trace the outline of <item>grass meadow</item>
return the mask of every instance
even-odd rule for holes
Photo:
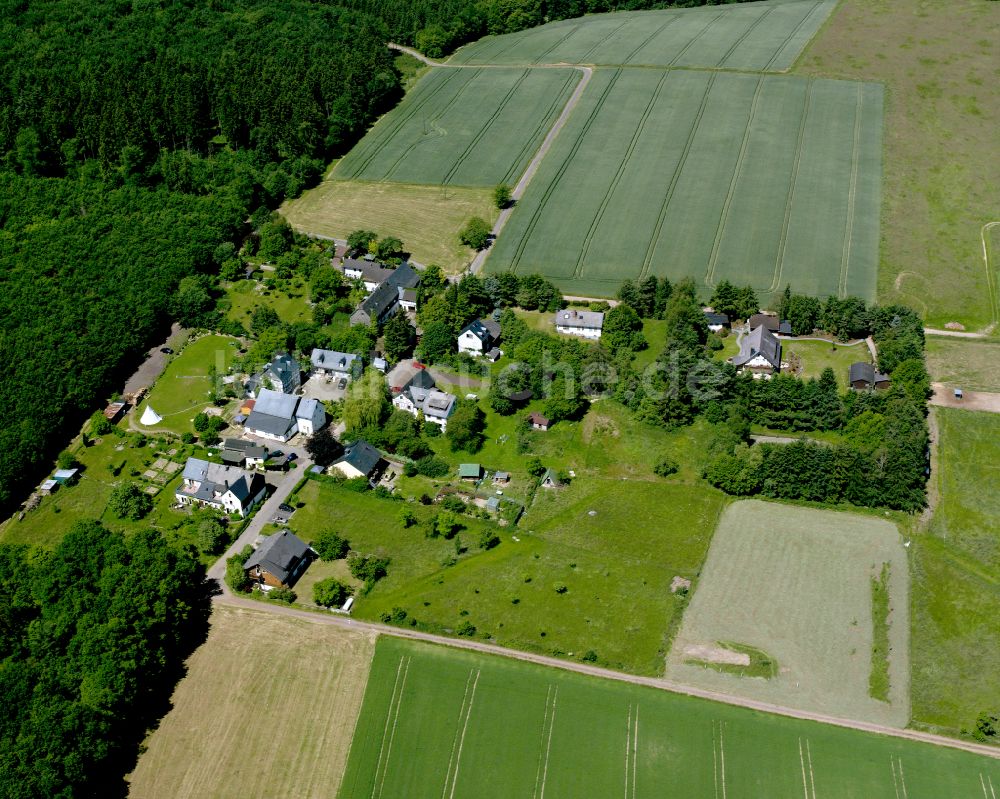
[[[1000,415],[944,408],[932,408],[939,427],[937,486],[940,499],[928,531],[913,537],[912,620],[912,702],[914,723],[952,733],[972,727],[978,713],[996,707],[1000,689],[1000,671],[991,666],[1000,660],[1000,520]]]
[[[592,15],[559,21],[513,34],[486,37],[459,50],[451,62],[465,64],[588,64],[606,66],[650,66],[765,71],[786,71],[834,8],[833,0],[797,0],[793,2],[758,2],[734,7],[714,6],[666,11],[628,12]]]
[[[181,352],[171,359],[145,399],[135,411],[136,424],[147,406],[151,406],[162,417],[162,421],[156,425],[145,429],[152,434],[164,430],[179,434],[193,432],[192,421],[195,415],[211,404],[209,397],[212,387],[211,368],[214,367],[218,376],[225,375],[240,343],[235,338],[219,335],[206,335],[188,344]]]
[[[369,183],[326,179],[318,186],[281,206],[281,212],[295,228],[301,231],[344,239],[355,229],[371,228],[383,236],[393,235],[401,239],[416,262],[426,264],[436,263],[450,274],[460,273],[471,261],[476,252],[460,243],[459,232],[471,216],[481,216],[492,225],[498,214],[489,189],[392,183]]]
[[[843,0],[799,61],[797,73],[884,82],[887,90],[885,156],[878,297],[881,303],[901,302],[920,310],[929,325],[940,327],[952,320],[976,330],[996,320],[998,304],[996,262],[991,281],[984,264],[981,236],[984,223],[1000,220],[1000,159],[996,158],[996,133],[1000,126],[1000,108],[995,91],[1000,33],[1000,5],[982,0],[931,2],[920,0]]]
[[[714,535],[705,567],[670,654],[666,676],[684,683],[832,715],[904,727],[909,720],[908,605],[907,560],[896,526],[873,517],[749,500],[729,505]],[[694,647],[715,646],[722,642],[732,642],[760,649],[778,662],[778,675],[770,680],[742,677],[687,663]],[[884,563],[889,563],[889,704],[868,696],[873,654],[872,576],[880,575]]]
[[[574,69],[444,69],[431,70],[396,108],[381,118],[363,139],[339,162],[331,176],[337,179],[374,182],[391,181],[400,183],[492,187],[501,182],[516,183],[582,76]]]
[[[942,383],[950,387],[959,387],[971,390],[991,392],[1000,392],[1000,341],[985,339],[964,339],[939,336],[928,336],[926,340],[926,359],[927,367],[933,381]]]
[[[863,342],[852,346],[845,346],[841,344],[830,344],[825,342],[788,339],[782,342],[782,360],[787,361],[793,353],[799,356],[801,367],[799,376],[805,379],[820,377],[825,368],[832,368],[837,378],[839,388],[843,391],[849,387],[849,369],[851,364],[860,361],[870,363],[871,359],[869,351]]]
[[[789,283],[799,292],[817,295],[848,294],[874,299],[876,281],[883,88],[876,84],[778,76],[674,70],[598,69],[565,129],[561,132],[487,260],[487,271],[541,272],[566,290],[597,296],[613,295],[623,279],[656,274],[675,280],[688,275],[710,287],[723,279],[752,284],[765,302]]]
[[[217,605],[213,611],[208,639],[188,661],[188,672],[175,689],[171,709],[151,735],[129,782],[129,799],[263,799],[280,795],[300,799],[326,799],[336,795],[344,772],[375,646],[371,635],[256,611]]]
[[[229,305],[226,315],[228,319],[241,323],[249,330],[252,313],[260,306],[270,306],[286,324],[312,321],[312,311],[309,301],[309,290],[299,277],[286,291],[268,291],[261,282],[254,280],[240,280],[231,284],[227,290],[226,295]]]
[[[402,797],[409,799],[507,799],[514,796],[576,799],[580,797],[731,796],[777,799],[826,796],[883,797],[981,796],[984,787],[1000,785],[1000,762],[962,752],[728,706],[645,687],[629,685],[502,658],[384,637],[378,643],[339,799]]]

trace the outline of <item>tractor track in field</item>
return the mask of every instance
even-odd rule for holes
[[[746,708],[776,715],[828,724],[835,726],[957,749],[1000,760],[1000,748],[909,729],[902,729],[874,723],[806,711],[725,693],[698,688],[662,678],[627,674],[595,666],[517,650],[478,641],[464,640],[335,615],[302,610],[234,596],[223,583],[214,601],[223,604],[266,612],[344,628],[418,641],[499,656],[605,679],[664,690],[669,692]]]

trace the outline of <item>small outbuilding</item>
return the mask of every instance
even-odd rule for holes
[[[482,478],[483,470],[481,464],[475,463],[464,463],[459,465],[458,475],[460,479],[464,480],[477,481]]]
[[[730,320],[727,314],[717,313],[705,310],[703,313],[710,331],[718,333],[724,328],[730,328]]]
[[[79,470],[80,469],[74,468],[69,469],[59,469],[55,471],[52,477],[58,484],[63,485],[72,484],[76,480]]]
[[[530,425],[534,430],[547,431],[551,425],[550,419],[537,412],[531,412],[527,418]]]
[[[888,388],[892,381],[889,375],[877,371],[872,364],[864,362],[855,362],[849,368],[849,381],[853,389],[861,391],[874,389],[881,390]]]
[[[545,471],[542,477],[540,485],[544,488],[557,488],[561,486],[561,482],[555,470],[550,468]]]
[[[112,423],[116,423],[121,419],[128,407],[127,403],[120,401],[109,404],[103,412],[108,421]]]

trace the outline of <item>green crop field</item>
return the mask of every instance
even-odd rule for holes
[[[777,716],[506,659],[384,637],[379,640],[339,797],[343,799],[441,799],[624,797],[630,799],[659,796],[788,798],[847,797],[980,797],[1000,787],[1000,761],[950,749]]]
[[[895,527],[887,521],[867,516],[745,500],[728,506],[716,531],[701,577],[670,654],[666,676],[684,683],[819,712],[903,727],[909,722],[908,677],[908,566],[902,541]],[[891,646],[889,704],[869,697],[873,639],[871,577],[879,574],[884,563],[889,563],[889,637]],[[768,680],[723,673],[688,661],[721,661],[726,651],[716,651],[724,641],[757,648],[777,661],[779,675]]]
[[[797,0],[793,2],[769,2],[714,6],[680,10],[602,14],[555,22],[518,33],[484,38],[460,50],[452,60],[464,64],[574,64],[689,67],[765,71],[780,71],[789,68],[835,6],[832,0]]]
[[[912,711],[915,724],[954,733],[960,729],[972,729],[978,714],[996,707],[1000,691],[1000,670],[992,667],[1000,658],[1000,524],[1000,415],[947,408],[932,408],[938,427],[938,467],[933,476],[940,499],[928,531],[913,537],[912,622]]]
[[[689,275],[710,286],[723,279],[752,284],[765,300],[789,283],[799,292],[817,295],[850,294],[873,300],[876,285],[882,105],[882,87],[872,84],[776,76],[661,70],[598,70],[487,260],[487,271],[540,272],[564,288],[596,296],[613,294],[624,278],[658,274],[674,279]]]
[[[383,117],[351,152],[338,163],[331,176],[336,179],[469,186],[492,186],[502,182],[516,182],[541,143],[582,74],[572,69],[472,69],[436,69],[427,74],[394,110]]]

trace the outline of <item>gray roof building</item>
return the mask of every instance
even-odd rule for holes
[[[558,311],[555,316],[555,323],[557,327],[561,327],[590,329],[600,331],[603,327],[604,314],[600,312],[584,311],[572,309]]]
[[[386,281],[394,271],[373,260],[361,259],[344,259],[341,269],[348,278],[355,279],[360,279],[366,283],[378,285]]]
[[[184,467],[182,484],[177,488],[175,494],[179,500],[186,502],[196,502],[230,510],[238,510],[242,513],[260,496],[266,485],[262,475],[254,473],[249,473],[234,466],[218,464],[196,458],[189,458]],[[229,492],[236,501],[232,507],[226,497]]]
[[[366,476],[370,476],[375,471],[382,459],[381,452],[363,439],[360,439],[345,447],[343,455],[335,461],[334,465],[341,463],[347,464]]]
[[[359,356],[354,354],[316,348],[311,353],[311,363],[314,370],[318,371],[343,373],[348,374],[352,373],[354,363],[359,360]]]
[[[244,564],[244,570],[252,573],[258,568],[269,573],[281,584],[287,586],[292,585],[310,559],[310,548],[300,539],[288,530],[266,537]]]
[[[288,394],[281,393],[264,388],[260,391],[254,407],[247,419],[245,426],[248,431],[256,432],[275,437],[287,439],[291,437],[293,429],[296,425],[296,407],[298,403],[298,397]]]
[[[781,355],[781,344],[771,331],[763,326],[755,328],[740,341],[740,353],[732,359],[732,363],[738,367],[746,366],[752,368],[757,368],[770,366],[776,370],[780,369]]]
[[[416,288],[420,282],[420,275],[408,262],[401,264],[395,269],[385,278],[385,282],[389,283],[400,291],[411,290]]]
[[[399,296],[398,289],[386,281],[380,285],[367,297],[361,302],[350,318],[350,325],[370,324],[374,321],[380,322],[392,312],[398,304]]]
[[[301,385],[301,373],[298,362],[287,353],[278,353],[263,370],[265,377],[269,379],[273,388],[287,394],[291,393]]]
[[[849,381],[854,388],[863,388],[875,386],[880,384],[885,385],[890,382],[890,375],[877,371],[872,364],[865,362],[855,362],[849,368]]]

